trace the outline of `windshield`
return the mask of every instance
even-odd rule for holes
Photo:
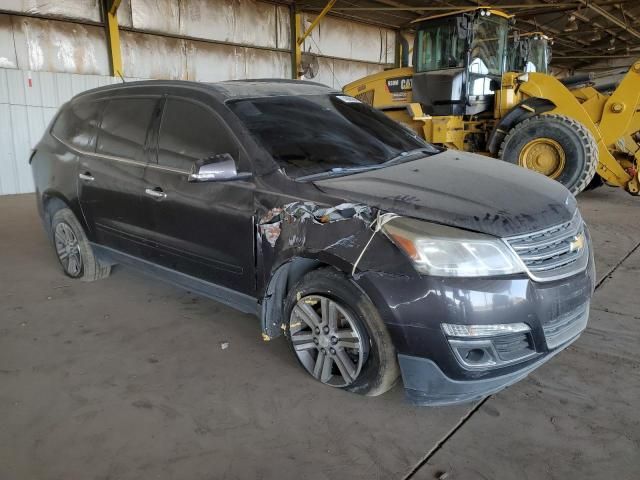
[[[525,72],[532,72],[547,73],[547,66],[548,62],[547,57],[547,51],[548,47],[546,39],[529,39],[529,50],[527,60],[525,67]]]
[[[438,151],[405,127],[370,107],[351,97],[340,95],[310,95],[306,96],[276,96],[232,101],[227,104],[263,147],[267,150],[288,177],[297,178],[343,169],[358,169],[376,166],[400,156],[405,152],[424,148],[433,153]]]
[[[509,67],[512,71],[519,72],[529,72],[548,73],[548,66],[550,59],[550,48],[547,39],[543,38],[529,37],[520,37],[520,39],[512,41],[510,51]]]
[[[447,18],[437,22],[429,22],[419,27],[417,34],[417,45],[416,68],[416,72],[424,72],[452,68],[464,67],[464,59],[465,39],[458,34],[458,30],[455,18]]]
[[[473,39],[470,50],[470,72],[495,76],[501,75],[505,66],[505,47],[507,36],[508,24],[507,19],[493,15],[494,16],[480,16],[474,24],[474,28]]]

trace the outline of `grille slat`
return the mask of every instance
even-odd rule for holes
[[[517,358],[526,357],[535,353],[535,349],[533,348],[529,333],[519,333],[517,334],[500,336],[493,339],[493,344],[500,359],[504,361],[510,361]]]
[[[552,349],[568,341],[576,336],[586,327],[589,311],[589,301],[566,313],[555,317],[553,319],[543,323],[543,328],[548,348]]]
[[[522,235],[505,238],[506,242],[520,258],[534,279],[540,281],[549,281],[570,276],[584,269],[588,262],[588,247],[584,230],[584,224],[578,210],[570,221],[529,234]],[[579,245],[581,239],[583,244]]]

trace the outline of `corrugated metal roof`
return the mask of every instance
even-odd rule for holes
[[[64,73],[34,72],[0,68],[0,195],[32,192],[34,188],[30,168],[28,162],[31,150],[41,137],[46,127],[60,106],[76,94],[89,89],[118,82],[116,78],[107,76],[81,75]]]

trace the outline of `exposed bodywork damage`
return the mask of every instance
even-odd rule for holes
[[[377,210],[362,204],[346,203],[327,207],[311,202],[294,202],[266,210],[259,218],[257,228],[257,243],[264,273],[269,280],[262,296],[262,313],[263,331],[270,339],[282,333],[281,326],[284,319],[283,311],[286,294],[305,273],[322,265],[331,265],[348,274],[358,275],[363,271],[374,271],[389,275],[412,275],[407,271],[399,270],[398,265],[403,265],[397,255],[402,255],[383,235],[375,234],[372,227],[378,214]],[[353,271],[356,264],[357,272]]]
[[[332,207],[320,207],[312,202],[294,202],[280,207],[275,207],[266,212],[259,220],[259,231],[273,248],[274,248],[282,230],[281,226],[283,221],[290,223],[299,222],[311,221],[318,224],[324,224],[356,218],[365,221],[372,219],[372,211],[370,207],[361,204],[345,203]],[[300,243],[301,238],[293,234],[291,245]]]

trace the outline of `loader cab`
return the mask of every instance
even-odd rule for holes
[[[502,12],[487,8],[476,8],[466,12],[444,15],[417,20],[414,53],[413,101],[421,103],[426,114],[437,116],[452,115],[475,115],[493,110],[494,91],[500,88],[502,74],[506,68],[506,57],[507,37],[510,26],[510,17]]]
[[[551,60],[551,51],[552,39],[546,35],[540,32],[536,32],[521,34],[514,32],[514,35],[509,38],[508,61],[508,70],[515,72],[533,72],[549,74],[549,64]]]

